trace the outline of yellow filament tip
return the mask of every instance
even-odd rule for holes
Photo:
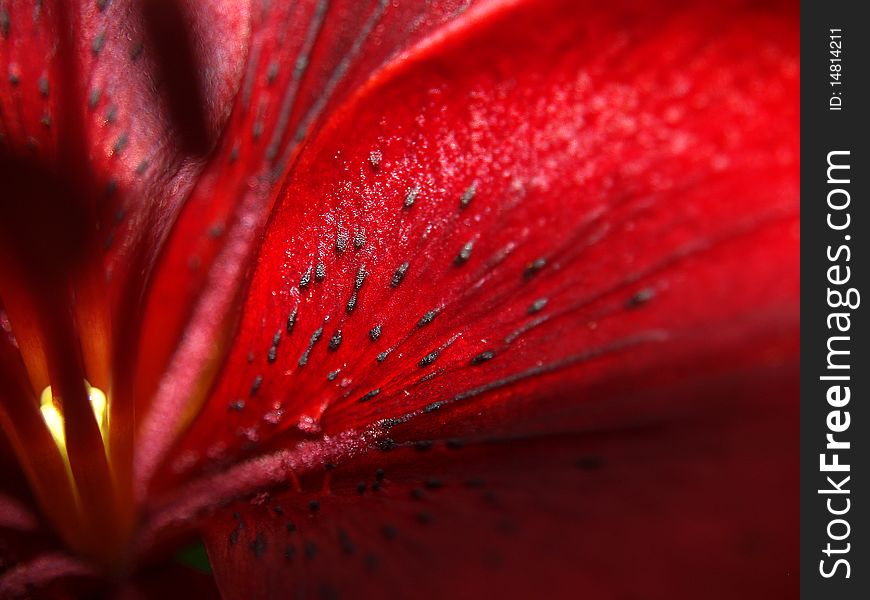
[[[64,423],[64,417],[56,404],[52,393],[51,386],[47,386],[40,394],[40,411],[48,429],[62,454],[67,457]],[[98,388],[91,386],[86,380],[85,384],[94,415],[105,444],[107,437],[107,398],[104,392]]]

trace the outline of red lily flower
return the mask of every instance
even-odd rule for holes
[[[598,598],[777,597],[797,590],[797,463],[799,67],[796,2],[589,2],[574,0],[300,0],[296,2],[81,0],[0,0],[0,158],[4,207],[0,223],[0,327],[0,597],[71,597],[118,592],[139,597],[220,594],[226,598],[359,595],[407,597],[543,595]],[[177,551],[203,539],[214,577],[178,564]]]

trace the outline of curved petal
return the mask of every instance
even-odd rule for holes
[[[86,590],[91,591],[90,581],[96,574],[93,568],[65,554],[50,552],[45,552],[34,556],[12,567],[0,574],[0,598],[57,598],[62,599],[80,597],[80,593]]]
[[[798,40],[795,7],[726,2],[704,7],[665,2],[653,8],[622,1],[602,7],[558,1],[542,3],[513,2],[466,13],[462,21],[431,38],[375,78],[329,122],[302,155],[271,219],[231,352],[207,404],[175,456],[171,471],[180,476],[301,439],[406,425],[422,436],[465,421],[484,428],[577,404],[595,411],[605,382],[617,381],[625,392],[659,387],[683,376],[672,365],[689,364],[703,373],[723,373],[747,359],[772,366],[797,360],[797,337],[780,335],[771,347],[764,342],[772,332],[798,331]],[[759,60],[770,78],[758,81]]]
[[[134,376],[139,413],[145,415],[153,398],[158,404],[150,421],[144,423],[141,436],[149,446],[160,446],[154,438],[165,432],[170,440],[199,402],[233,325],[244,279],[282,176],[303,143],[369,75],[424,34],[460,15],[472,2],[468,0],[436,0],[425,2],[387,2],[383,0],[309,0],[289,3],[265,3],[252,11],[251,49],[240,94],[218,150],[200,178],[174,228],[148,296]]]

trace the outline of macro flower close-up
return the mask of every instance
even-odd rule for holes
[[[764,598],[794,597],[798,586],[798,468],[800,67],[797,1],[379,0],[0,0],[0,599],[23,598]]]

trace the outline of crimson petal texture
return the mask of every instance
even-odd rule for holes
[[[343,106],[305,149],[290,175],[268,228],[231,352],[210,398],[169,469],[176,474],[216,467],[250,453],[306,438],[374,428],[382,434],[403,423],[426,432],[453,421],[493,427],[521,413],[599,401],[588,391],[603,381],[626,379],[638,389],[681,377],[668,366],[689,357],[701,361],[736,343],[754,360],[771,366],[796,359],[795,342],[755,351],[767,331],[797,328],[798,80],[796,9],[787,5],[728,2],[713,6],[620,2],[604,7],[558,2],[511,2],[475,9],[379,73]],[[763,83],[756,77],[759,67],[771,75]]]
[[[388,59],[405,49],[423,33],[457,17],[472,3],[468,0],[389,3],[384,0],[308,0],[291,3],[262,3],[253,8],[251,41],[243,83],[221,143],[187,201],[166,248],[148,297],[141,329],[139,361],[135,370],[137,410],[145,415],[154,396],[161,399],[143,428],[143,437],[151,439],[166,431],[174,433],[201,401],[205,383],[213,373],[214,362],[220,358],[246,272],[283,173],[293,161],[303,141],[324,122],[326,116]]]
[[[741,382],[726,381],[715,388],[671,389],[672,393],[693,394],[700,404],[686,413],[615,430],[590,430],[580,434],[461,444],[454,442],[397,449],[390,455],[364,455],[294,488],[230,505],[216,516],[207,537],[210,560],[224,598],[468,598],[491,597],[516,598],[785,598],[797,594],[797,441],[793,433],[798,421],[791,397],[798,389],[744,373]],[[774,511],[759,511],[758,505],[779,507]],[[734,489],[723,492],[723,481]]]

